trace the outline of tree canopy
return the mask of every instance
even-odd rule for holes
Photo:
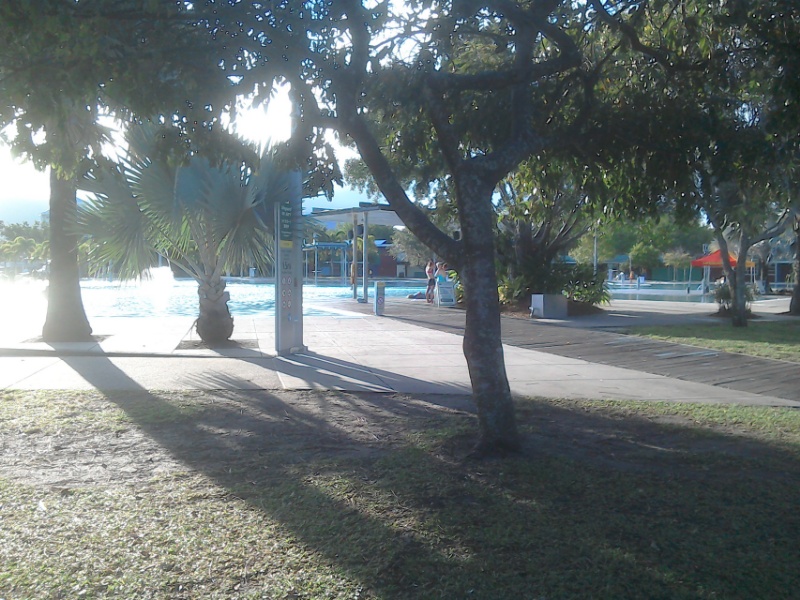
[[[318,141],[327,127],[355,145],[379,189],[411,231],[458,271],[465,288],[467,319],[464,347],[479,415],[482,449],[493,451],[517,446],[510,394],[503,364],[494,252],[494,219],[493,192],[497,184],[531,156],[546,161],[548,156],[576,157],[592,187],[591,197],[600,204],[614,197],[628,211],[651,212],[664,188],[683,172],[660,168],[648,177],[630,177],[668,150],[657,142],[666,118],[653,119],[654,112],[681,101],[656,89],[679,72],[706,68],[713,47],[689,36],[689,17],[702,12],[702,3],[679,3],[683,11],[675,12],[671,3],[541,1],[442,2],[434,0],[362,3],[356,0],[311,3],[299,7],[289,3],[205,3],[214,12],[207,25],[218,37],[248,31],[235,70],[268,85],[277,77],[289,82],[301,116],[296,139]],[[461,236],[457,241],[435,225],[407,194],[405,184],[413,174],[414,181],[443,180],[455,206]],[[683,56],[688,43],[703,57]],[[666,25],[677,33],[659,39]],[[607,192],[613,182],[615,195]]]

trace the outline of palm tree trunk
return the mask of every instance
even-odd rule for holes
[[[47,342],[91,341],[92,330],[89,324],[82,301],[80,286],[78,262],[78,237],[73,228],[77,214],[76,183],[74,178],[66,179],[61,177],[55,169],[51,169],[50,180],[50,252],[51,258],[49,280],[47,314],[41,337]]]
[[[196,330],[201,340],[207,344],[212,344],[224,342],[230,339],[234,329],[233,318],[230,313],[227,303],[230,297],[229,293],[225,290],[226,284],[222,276],[213,275],[207,280],[200,280],[198,289],[199,299],[199,316],[196,322]]]

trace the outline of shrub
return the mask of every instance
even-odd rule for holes
[[[726,313],[730,311],[733,303],[733,299],[731,294],[730,285],[724,284],[715,288],[714,293],[714,299],[720,307],[720,312]],[[748,310],[750,304],[755,298],[754,291],[752,286],[745,286],[745,300]]]
[[[604,275],[599,273],[594,273],[592,265],[576,265],[572,270],[571,275],[565,286],[564,290],[570,300],[593,305],[604,304],[609,303],[611,296],[606,284]]]
[[[498,292],[501,304],[513,304],[528,301],[532,293],[554,294],[564,293],[573,301],[595,305],[610,302],[610,293],[606,287],[603,275],[594,273],[591,265],[568,265],[558,261],[549,267],[539,264],[529,264],[525,274],[513,277],[500,275],[498,286]]]
[[[514,304],[523,301],[527,296],[530,289],[530,281],[528,277],[524,276],[511,277],[504,275],[499,275],[498,292],[500,303],[505,305]]]

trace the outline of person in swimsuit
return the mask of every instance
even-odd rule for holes
[[[427,288],[425,294],[425,298],[428,303],[432,303],[434,299],[435,279],[435,266],[433,260],[429,260],[425,270],[428,281],[427,282]]]
[[[443,262],[439,262],[441,263],[437,263],[437,267],[434,278],[436,282],[446,282],[449,278],[448,273],[447,264]]]

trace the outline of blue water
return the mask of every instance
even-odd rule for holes
[[[647,281],[640,284],[626,281],[612,281],[607,284],[613,299],[622,300],[636,300],[681,302],[714,303],[713,293],[702,294],[702,282],[651,282]]]
[[[193,280],[162,280],[156,279],[139,283],[123,283],[98,280],[85,280],[81,282],[82,295],[87,317],[198,316],[197,283]],[[233,316],[265,316],[274,315],[275,288],[272,283],[255,283],[244,281],[228,281],[226,288],[230,295],[229,307]],[[352,287],[315,285],[305,284],[303,288],[303,303],[305,316],[334,314],[325,310],[324,304],[332,300],[353,298]],[[421,279],[417,285],[412,282],[388,282],[386,289],[386,297],[406,297],[410,294],[424,290],[424,283]],[[370,286],[369,295],[371,300],[375,289]],[[358,287],[358,296],[362,296],[362,288]]]

